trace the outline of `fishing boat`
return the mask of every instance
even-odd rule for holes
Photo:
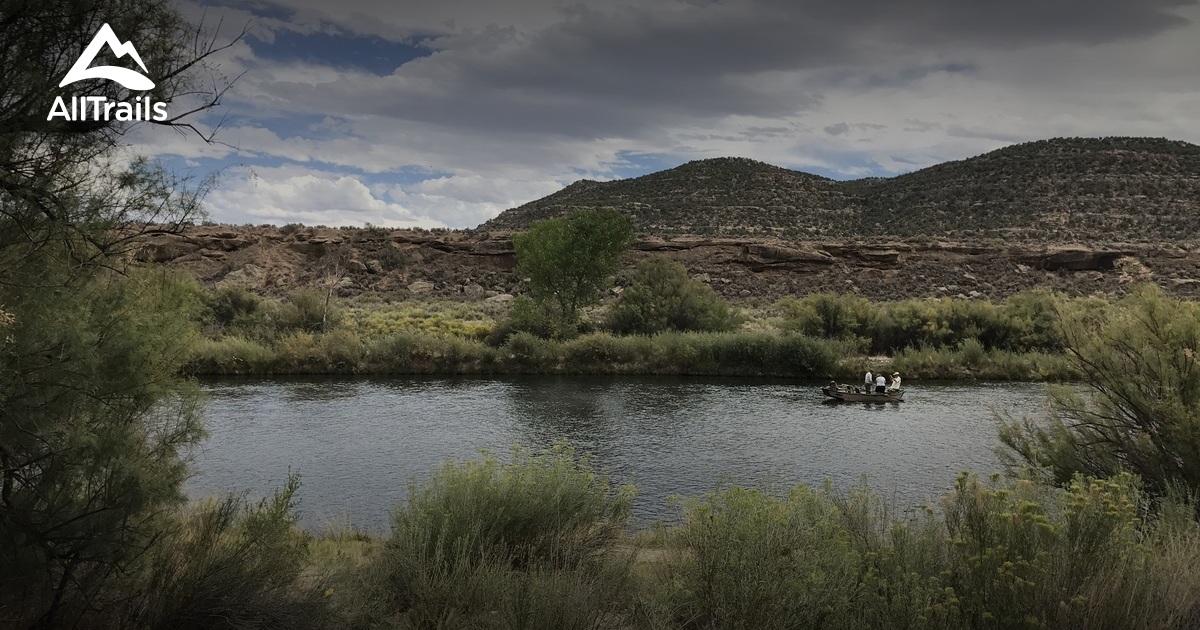
[[[904,389],[888,390],[883,393],[871,392],[867,393],[855,391],[852,387],[843,385],[822,387],[822,392],[829,398],[839,401],[850,402],[875,402],[879,403],[890,402],[903,402]]]

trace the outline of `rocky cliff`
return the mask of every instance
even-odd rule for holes
[[[631,264],[646,256],[665,252],[728,298],[741,301],[826,290],[859,293],[878,300],[926,296],[958,296],[995,300],[1032,286],[1047,286],[1074,294],[1124,291],[1133,281],[1152,280],[1180,297],[1200,298],[1200,246],[1128,244],[1088,245],[973,244],[949,241],[881,239],[794,239],[679,237],[641,237],[624,258]],[[169,264],[189,270],[207,284],[238,283],[272,295],[337,279],[343,296],[370,291],[480,299],[516,291],[515,258],[509,233],[481,231],[391,231],[379,229],[281,228],[269,226],[194,226],[179,233],[146,237],[137,255],[142,260]]]

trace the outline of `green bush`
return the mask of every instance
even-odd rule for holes
[[[301,289],[289,293],[287,301],[281,305],[276,315],[276,323],[279,328],[285,330],[299,330],[311,332],[322,332],[331,328],[340,320],[340,314],[332,303],[326,309],[326,296],[315,290]]]
[[[878,310],[871,302],[862,296],[846,294],[818,293],[806,296],[802,299],[786,298],[780,301],[779,306],[783,313],[783,330],[815,337],[833,338],[870,336],[879,315]]]
[[[488,338],[488,343],[494,346],[501,346],[508,342],[509,337],[517,333],[527,333],[542,339],[567,338],[575,336],[576,327],[574,323],[565,323],[554,317],[546,306],[538,303],[526,296],[518,296],[511,304],[507,314],[492,331]]]
[[[255,313],[263,299],[245,287],[238,285],[228,285],[215,288],[204,293],[204,300],[205,304],[211,312],[213,321],[222,327],[228,328],[239,322],[244,321]]]
[[[685,267],[663,254],[640,262],[632,278],[632,284],[623,291],[608,315],[607,328],[618,334],[653,334],[665,331],[727,331],[737,327],[738,319],[729,306],[712,288],[700,281],[688,278]]]
[[[1104,481],[1079,475],[1063,490],[1022,480],[984,483],[964,472],[937,512],[931,509],[904,521],[889,519],[886,508],[863,486],[843,495],[797,487],[781,498],[735,486],[686,503],[684,523],[668,536],[670,554],[655,578],[665,588],[642,597],[642,613],[659,627],[696,628],[1021,628],[1190,628],[1200,619],[1200,572],[1193,563],[1200,555],[1200,525],[1190,517],[1191,505],[1168,501],[1157,514],[1146,511],[1146,499],[1131,474]]]
[[[236,496],[201,502],[177,516],[177,523],[164,530],[166,535],[151,551],[135,587],[128,588],[130,597],[119,610],[121,627],[174,628],[202,628],[323,627],[329,615],[323,601],[320,580],[303,579],[308,565],[309,536],[296,526],[294,495],[300,484],[294,475],[285,488],[254,506]]]
[[[1163,496],[1176,487],[1200,494],[1200,383],[1200,305],[1167,298],[1158,287],[1144,286],[1108,309],[1076,309],[1067,314],[1063,326],[1067,358],[1084,377],[1088,395],[1066,388],[1052,389],[1052,412],[1044,422],[1031,419],[1005,424],[1000,438],[1010,450],[1011,459],[1049,470],[1059,483],[1065,483],[1077,473],[1109,477],[1127,469],[1141,476],[1154,495]]]
[[[516,449],[509,464],[488,456],[480,460],[447,464],[423,486],[411,485],[407,500],[392,511],[392,532],[371,571],[367,587],[371,594],[359,614],[397,619],[407,627],[435,627],[454,619],[454,627],[508,628],[512,627],[593,628],[611,624],[623,607],[630,556],[615,547],[629,516],[634,492],[631,486],[617,488],[595,473],[568,447],[560,445],[545,454]]]

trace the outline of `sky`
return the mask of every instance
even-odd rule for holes
[[[218,107],[192,121],[204,132],[217,127],[216,143],[145,124],[130,138],[136,148],[193,180],[217,175],[205,205],[216,222],[471,228],[514,206],[548,195],[579,179],[607,180],[634,177],[698,159],[736,155],[838,179],[897,175],[945,161],[963,159],[1018,142],[1065,136],[1154,136],[1200,143],[1200,12],[1197,0],[566,0],[295,0],[214,3],[180,2],[181,12],[228,40],[248,26],[246,35],[212,59],[224,77],[238,77]]]

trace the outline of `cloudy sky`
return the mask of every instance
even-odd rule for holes
[[[473,227],[505,209],[548,194],[577,179],[625,179],[709,156],[742,156],[839,179],[895,175],[947,160],[964,158],[1017,142],[1060,136],[1154,135],[1200,143],[1200,8],[1195,0],[510,0],[283,0],[279,2],[181,3],[183,12],[231,35],[249,23],[249,34],[217,59],[227,76],[242,75],[217,111],[197,121],[204,127],[224,120],[215,146],[162,129],[143,128],[138,146],[184,174],[200,177],[220,171],[219,186],[208,195],[208,211],[217,222]]]

